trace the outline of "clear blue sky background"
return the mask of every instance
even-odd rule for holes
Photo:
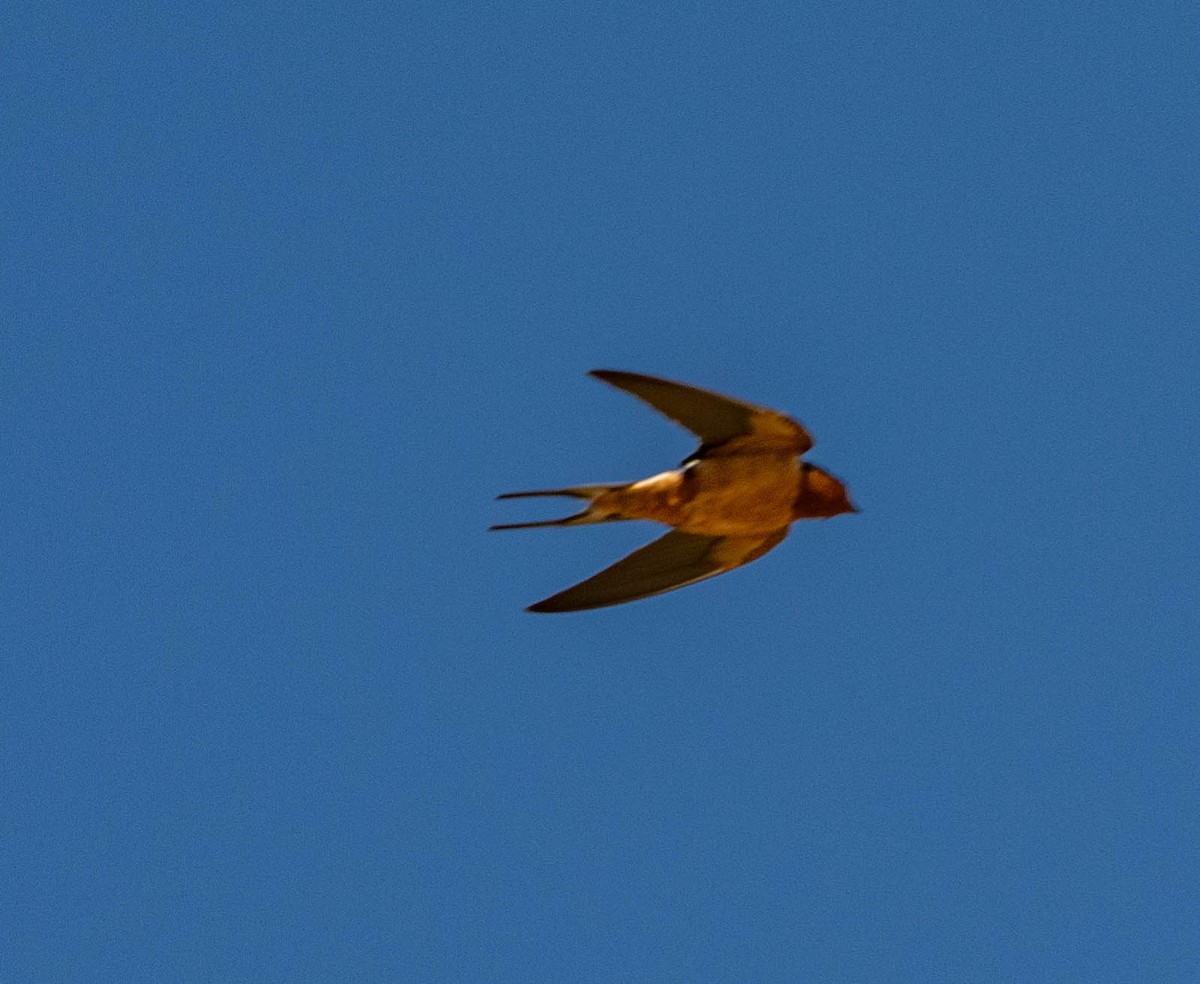
[[[435,3],[421,4],[26,4],[6,17],[0,422],[3,428],[0,977],[7,981],[1087,981],[1200,981],[1200,503],[1197,8],[1185,3]],[[488,523],[554,515],[559,503],[494,503],[501,490],[639,477],[672,465],[694,446],[689,435],[583,373],[598,366],[668,375],[786,410],[817,436],[812,459],[845,479],[864,513],[795,527],[782,547],[744,570],[665,597],[596,613],[536,617],[521,610],[657,535],[648,524],[489,535]]]

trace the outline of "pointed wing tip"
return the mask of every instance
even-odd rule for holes
[[[611,606],[622,602],[604,599],[584,598],[572,594],[579,585],[575,585],[555,594],[542,599],[526,607],[525,612],[538,614],[545,613],[566,613],[587,611]]]
[[[623,603],[623,601],[599,600],[594,599],[586,600],[568,600],[568,593],[574,590],[577,585],[525,607],[525,611],[531,613],[564,613],[588,611],[612,606]]]
[[[556,603],[554,597],[550,597],[534,603],[526,607],[525,611],[531,613],[558,613],[582,610],[581,608],[566,606]]]
[[[674,383],[670,380],[629,371],[609,369],[591,369],[587,374],[592,377],[624,389],[623,385],[636,381],[641,381],[655,383],[665,383],[669,385],[687,385]]]

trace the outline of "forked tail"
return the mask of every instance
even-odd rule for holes
[[[611,513],[594,511],[592,504],[603,492],[626,487],[628,483],[612,483],[610,484],[579,486],[553,490],[542,490],[507,493],[496,496],[500,500],[530,497],[549,497],[560,496],[587,500],[589,504],[583,511],[564,518],[552,520],[492,525],[489,530],[500,530],[579,525],[617,520],[622,517]]]

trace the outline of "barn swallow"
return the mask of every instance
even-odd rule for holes
[[[599,369],[589,374],[637,397],[700,438],[700,447],[677,468],[637,481],[501,494],[498,499],[561,495],[587,501],[586,509],[560,520],[494,525],[491,530],[577,525],[644,518],[672,527],[671,531],[587,579],[528,607],[530,612],[566,612],[616,605],[671,591],[723,573],[761,557],[786,538],[791,521],[857,512],[842,482],[824,470],[800,459],[814,444],[803,426],[783,414],[699,388],[646,375]]]

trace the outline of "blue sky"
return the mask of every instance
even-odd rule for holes
[[[5,38],[3,317],[3,623],[0,978],[17,981],[1194,981],[1199,979],[1200,609],[1197,12],[1186,4],[437,4],[30,5],[10,15]],[[846,480],[862,514],[797,525],[781,548],[743,570],[658,599],[587,614],[536,617],[522,610],[657,535],[648,523],[489,535],[489,523],[553,515],[558,503],[494,503],[499,491],[641,477],[675,464],[694,441],[632,399],[584,376],[593,367],[662,374],[785,410],[816,435],[811,459]]]

